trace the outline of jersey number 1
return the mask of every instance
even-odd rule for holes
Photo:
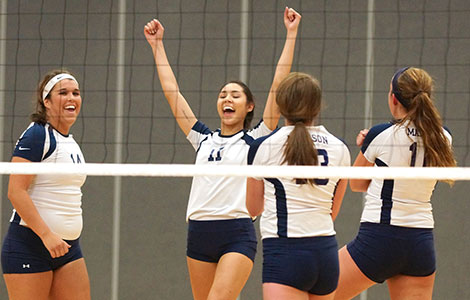
[[[416,160],[417,147],[417,143],[415,142],[411,144],[409,149],[412,153],[411,155],[411,159],[410,166],[413,167],[415,166]]]
[[[411,152],[411,157],[410,166],[413,167],[414,167],[416,163],[417,149],[417,142],[415,142],[410,145],[409,149],[412,153]],[[423,166],[425,166],[425,162],[424,161]]]

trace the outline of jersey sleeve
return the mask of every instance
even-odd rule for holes
[[[380,142],[379,137],[380,133],[381,133],[393,125],[392,123],[386,123],[384,124],[380,124],[372,127],[369,131],[364,140],[362,145],[361,150],[364,156],[369,162],[374,163],[378,155],[381,146],[384,144]]]
[[[343,153],[340,166],[351,166],[351,159],[350,152],[348,147],[344,142],[343,145]]]
[[[261,120],[254,128],[248,131],[246,133],[255,139],[268,135],[272,132],[265,124],[263,120]]]
[[[269,134],[255,140],[250,144],[250,147],[248,153],[247,164],[250,165],[267,165],[268,163],[266,159],[266,144],[263,144],[264,141],[270,137],[273,133],[277,131],[276,129],[275,131]],[[252,177],[258,180],[262,180],[263,178],[256,177]]]
[[[199,121],[197,121],[192,128],[187,136],[187,138],[190,142],[194,149],[196,150],[198,149],[200,144],[207,136],[208,135],[212,133],[212,131],[203,123]]]
[[[452,145],[452,141],[453,137],[451,132],[449,128],[446,126],[443,127],[444,134],[447,139],[448,140],[450,145]]]
[[[43,157],[46,136],[46,132],[44,127],[36,123],[32,123],[22,134],[17,142],[13,152],[12,156],[16,157],[20,157],[28,160],[32,162],[41,162]]]

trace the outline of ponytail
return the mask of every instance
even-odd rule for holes
[[[452,148],[444,133],[442,120],[440,115],[432,100],[433,83],[431,78],[428,73],[421,69],[411,68],[398,77],[398,83],[403,97],[410,100],[407,115],[400,123],[402,124],[409,120],[415,126],[422,140],[423,146],[425,151],[424,156],[426,166],[435,167],[455,167],[456,163]]]
[[[289,135],[285,144],[284,155],[284,159],[282,163],[286,163],[286,161],[288,165],[318,165],[318,154],[315,146],[312,139],[306,126],[303,122],[296,122],[293,130]],[[312,185],[316,184],[313,178],[303,179],[295,179],[297,184],[306,184],[307,182]]]
[[[282,163],[286,163],[289,165],[318,165],[318,154],[312,139],[307,128],[319,114],[321,107],[321,89],[317,80],[309,75],[304,73],[290,73],[280,84],[276,92],[276,102],[279,107],[280,112],[290,124],[294,124],[294,128],[287,138],[284,149],[284,158]],[[315,179],[307,179],[295,179],[297,184],[315,184]]]

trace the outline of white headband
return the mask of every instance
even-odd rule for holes
[[[64,79],[69,79],[74,80],[78,85],[78,81],[71,75],[66,73],[62,73],[55,76],[51,79],[48,82],[45,86],[42,94],[42,98],[43,100],[47,97],[49,93],[58,82]]]

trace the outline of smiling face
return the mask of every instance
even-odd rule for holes
[[[221,133],[225,135],[233,134],[243,129],[244,127],[244,122],[246,115],[254,109],[254,103],[248,103],[246,94],[245,94],[243,89],[238,83],[227,83],[221,90],[218,96],[217,107],[218,113],[221,119]]]
[[[80,111],[82,101],[78,84],[76,81],[69,79],[64,79],[57,83],[50,92],[48,97],[44,101],[47,113],[47,120],[52,126],[62,134],[67,135],[71,126],[75,123]]]

